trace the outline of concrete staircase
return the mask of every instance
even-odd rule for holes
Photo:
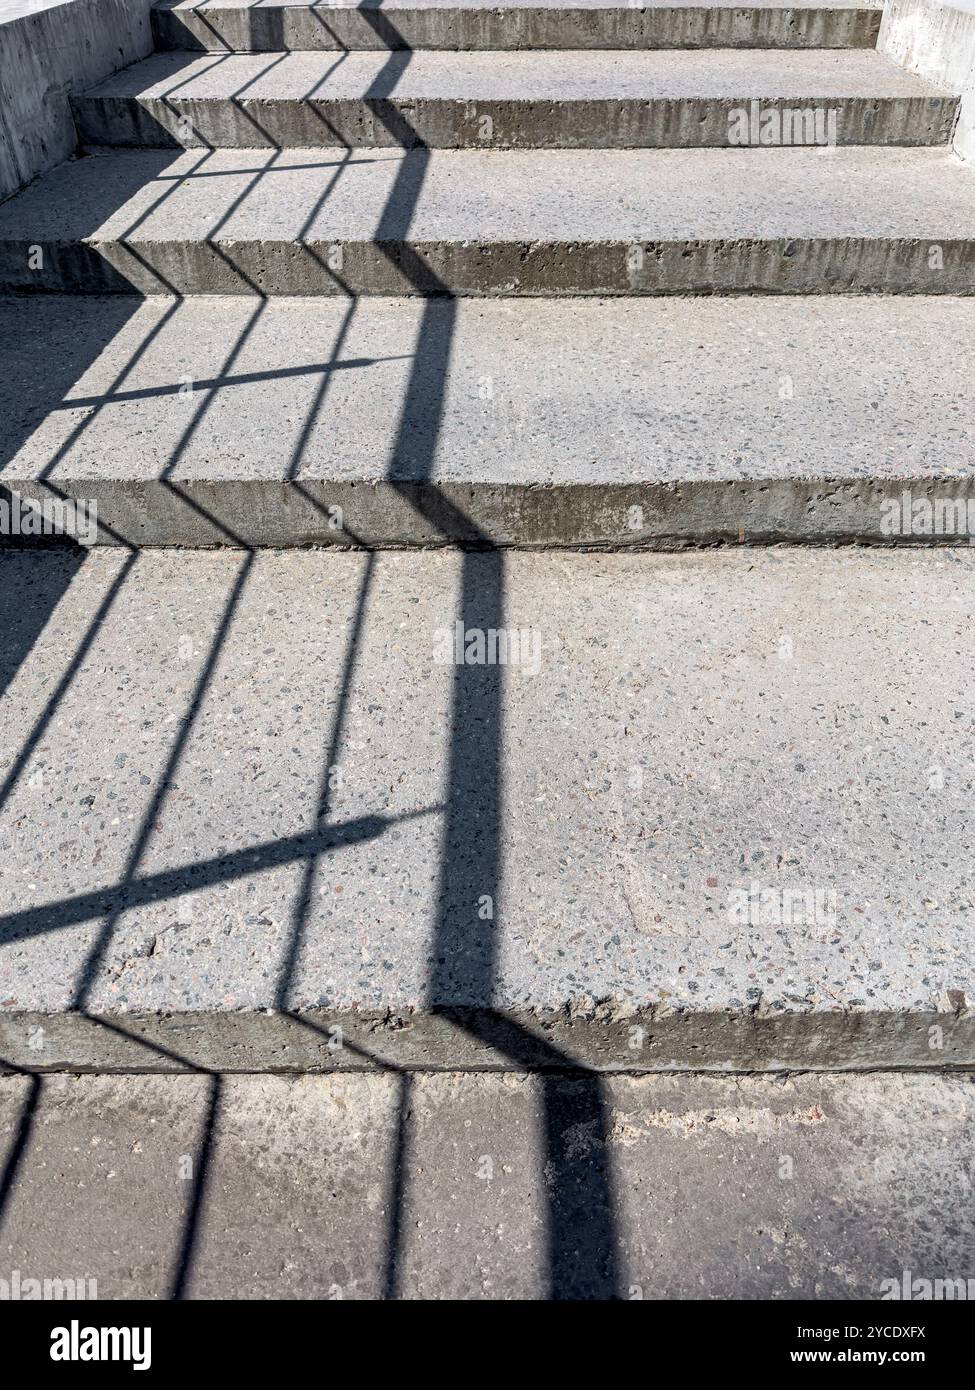
[[[966,541],[974,503],[971,345],[975,331],[975,173],[948,150],[957,99],[872,52],[880,12],[873,4],[521,5],[240,5],[230,2],[157,7],[157,54],[73,99],[84,152],[0,206],[0,333],[10,364],[0,380],[0,497],[97,501],[98,547],[1,553],[6,740],[0,764],[0,1055],[20,1069],[293,1070],[372,1067],[815,1068],[975,1064],[970,872],[975,550],[750,549],[745,542]],[[210,555],[147,547],[224,547]]]
[[[0,385],[6,482],[35,498],[55,476],[62,493],[97,499],[104,543],[421,546],[442,542],[621,548],[749,540],[885,540],[883,507],[906,491],[968,499],[972,430],[967,409],[975,275],[975,177],[947,148],[957,99],[872,51],[881,12],[871,4],[633,7],[599,3],[576,7],[171,5],[153,11],[160,52],[73,99],[85,157],[61,167],[0,208],[0,288],[32,297],[5,301],[0,331],[14,358]],[[828,143],[766,146],[777,135]]]

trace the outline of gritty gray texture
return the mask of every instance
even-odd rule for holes
[[[337,60],[329,53],[210,55],[159,54],[74,99],[73,106],[82,144],[116,146],[306,147],[344,145],[351,147],[596,148],[727,146],[741,143],[735,116],[757,101],[762,111],[803,111],[790,142],[815,139],[815,111],[829,111],[837,144],[947,144],[957,112],[957,97],[906,72],[875,52],[759,52],[703,50],[677,54],[672,52],[350,53]],[[827,141],[826,114],[821,114],[820,142]]]
[[[954,133],[954,149],[970,163],[975,164],[975,11],[970,4],[933,3],[929,0],[890,0],[885,9],[878,44],[884,54],[910,71],[924,75],[961,93],[959,114]]]
[[[643,546],[760,538],[885,540],[883,501],[909,490],[914,498],[971,497],[975,442],[970,399],[975,360],[975,301],[948,297],[777,298],[466,301],[425,305],[420,299],[307,300],[78,298],[10,298],[0,305],[6,368],[0,380],[0,484],[41,501],[51,490],[98,500],[102,543],[402,546],[481,538],[499,545]]]
[[[0,207],[0,287],[8,289],[177,293],[448,293],[485,295],[620,294],[739,291],[972,293],[975,288],[975,170],[941,149],[843,147],[836,149],[435,151],[247,150],[107,153],[68,163]]]
[[[320,1077],[58,1077],[0,1080],[0,1157],[25,1135],[0,1236],[0,1278],[94,1280],[97,1298],[349,1299],[880,1299],[887,1279],[973,1279],[975,1094],[970,1076],[798,1076],[790,1079],[622,1077],[594,1080],[468,1074],[418,1075],[408,1081],[389,1075]],[[205,1193],[197,1222],[191,1213],[198,1190]]]
[[[17,1067],[182,1066],[279,1070],[390,1063],[445,1066],[583,1063],[600,1067],[959,1066],[975,1062],[970,863],[972,776],[964,751],[975,720],[971,675],[975,552],[743,551],[684,556],[255,554],[3,554],[1,589],[6,646],[0,834],[0,1055]],[[538,633],[537,663],[510,667],[439,664],[434,643],[461,616],[467,630],[499,625]],[[752,884],[773,894],[820,892],[816,905],[752,915],[731,910]],[[355,1044],[331,1047],[335,1026]]]
[[[944,90],[904,70],[875,52],[747,52],[721,50],[684,52],[538,53],[419,52],[394,58],[387,53],[349,53],[337,62],[332,55],[315,53],[207,55],[157,54],[105,80],[81,96],[261,101],[392,96],[435,98],[573,100],[605,96],[622,98],[689,97],[836,98],[847,96],[903,97],[942,95]]]
[[[7,0],[0,11],[0,199],[70,156],[79,143],[69,102],[71,92],[89,87],[122,66],[146,56],[153,46],[149,13],[151,0],[77,0],[42,6],[30,0]]]
[[[708,1011],[664,1003],[640,1008],[579,994],[561,1008],[334,1009],[166,1011],[0,1011],[0,1070],[123,1074],[204,1072],[292,1074],[430,1069],[588,1071],[601,1073],[855,1071],[886,1069],[954,1071],[975,1066],[975,1022],[970,1008],[957,1008],[952,997],[925,1011],[869,1012],[861,1009],[808,1012],[754,1001],[748,1008]]]
[[[249,51],[417,49],[586,49],[730,47],[808,47],[813,48],[874,47],[882,6],[855,0],[775,0],[757,5],[711,0],[629,6],[614,0],[583,0],[567,5],[558,0],[531,0],[527,3],[485,5],[482,0],[387,0],[383,3],[311,5],[276,3],[254,6],[239,3],[199,4],[157,5],[152,15],[157,48]]]
[[[93,544],[104,546],[276,548],[309,546],[398,550],[461,545],[475,548],[670,551],[717,544],[814,543],[858,542],[902,547],[956,544],[975,533],[975,493],[970,476],[910,476],[900,479],[811,479],[617,483],[553,482],[545,484],[397,479],[362,484],[362,480],[208,480],[68,479],[58,484],[0,480],[0,497],[8,483],[19,508],[76,505],[98,509]],[[895,519],[927,506],[927,532]],[[0,535],[0,548],[24,545],[23,537]],[[63,537],[65,527],[59,524],[51,529]]]

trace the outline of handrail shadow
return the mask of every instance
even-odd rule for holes
[[[505,691],[498,668],[456,665],[452,686],[446,802],[425,1006],[502,1053],[510,1066],[537,1066],[539,1040],[494,1008],[504,907],[502,828],[504,812],[503,724]],[[449,357],[456,327],[456,307],[450,290],[410,247],[406,237],[427,176],[431,156],[413,130],[413,153],[402,160],[374,239],[424,300],[411,371],[387,474],[388,480],[447,541],[470,538],[462,557],[458,617],[466,627],[503,628],[506,615],[504,558],[463,512],[435,491],[437,455],[446,402]],[[601,1079],[596,1074],[561,1074],[574,1069],[571,1058],[547,1044],[544,1097],[548,1220],[548,1291],[551,1298],[618,1296],[613,1176],[609,1159],[609,1130]],[[245,552],[191,697],[116,889],[121,898],[107,913],[75,983],[74,1008],[106,1026],[114,1026],[88,1013],[89,998],[122,912],[126,891],[136,886],[151,834],[195,725],[254,565],[254,549],[227,533]],[[327,772],[336,760],[343,734],[374,565],[371,554],[365,567],[325,756],[313,834],[304,850],[305,868],[275,989],[277,1008],[287,1012],[311,910],[313,886],[330,827]],[[211,1073],[208,1107],[197,1158],[195,1182],[172,1279],[172,1297],[184,1297],[191,1284],[221,1099],[220,1078]],[[383,1285],[389,1298],[404,1289],[403,1211],[409,1199],[409,1077],[402,1076]],[[403,48],[388,15],[366,3],[358,7],[390,53],[391,73],[404,71]],[[377,101],[375,112],[395,142],[409,145],[412,134],[403,114]],[[293,480],[329,384],[326,372],[288,469]],[[222,376],[231,371],[267,300],[240,270],[247,287],[258,296],[253,317],[225,361]],[[162,474],[167,481],[213,396],[210,390]],[[592,1142],[583,1158],[567,1140],[567,1131],[581,1124],[591,1130]],[[8,1191],[29,1138],[29,1127],[8,1166]],[[476,905],[488,896],[494,905],[494,920],[480,920]],[[332,358],[344,342],[357,302],[353,299]],[[316,209],[346,167],[341,160]]]

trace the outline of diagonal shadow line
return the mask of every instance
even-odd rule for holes
[[[240,549],[250,550],[249,543],[218,517],[215,513],[189,494],[185,489],[164,476],[159,479],[165,488],[187,508],[223,536],[225,543]]]
[[[197,176],[212,155],[212,151],[204,149],[195,157],[195,161],[188,170],[168,177],[158,176],[152,181],[161,187],[158,196],[152,199],[144,209],[114,239],[121,243],[126,241],[159,209],[166,200],[172,197],[179,187],[187,178]]]
[[[438,916],[430,965],[429,1008],[445,1012],[464,989],[481,1008],[492,1003],[496,968],[496,928],[481,928],[472,907],[486,887],[500,887],[500,815],[502,810],[501,723],[501,686],[496,673],[458,666],[454,682],[448,802],[440,879]],[[579,1253],[567,1213],[575,1207],[599,1215],[589,1255],[594,1275],[593,1296],[612,1296],[616,1291],[611,1175],[607,1167],[573,1164],[559,1138],[563,1130],[558,1096],[546,1085],[546,1134],[553,1180],[549,1196],[549,1256],[551,1297],[572,1295]],[[394,481],[403,476],[404,446],[412,444],[413,477],[431,478],[445,401],[446,373],[455,320],[454,308],[430,355],[423,352],[431,333],[431,307],[427,303],[421,323],[413,369],[389,474]],[[403,157],[375,239],[421,294],[450,294],[408,245],[387,250],[383,242],[406,237],[429,164],[429,152],[421,148],[417,158]],[[476,573],[473,556],[464,555],[461,606],[465,625],[470,614],[500,627],[504,619],[503,557],[495,552],[487,557],[492,573]],[[387,1252],[386,1289],[394,1297],[401,1280],[400,1230],[408,1189],[404,1159],[408,1136],[408,1087],[403,1085],[399,1110],[398,1151]],[[161,802],[191,730],[237,601],[232,597],[153,805]],[[605,1154],[607,1130],[598,1077],[582,1078],[583,1112]],[[75,1000],[81,1010],[118,918],[114,912],[92,950]],[[471,771],[476,765],[480,794],[477,861],[468,855],[464,803],[469,801]],[[157,812],[145,817],[122,888],[132,880]],[[209,1157],[208,1136],[201,1177],[186,1228],[191,1233],[197,1229]],[[515,1035],[507,1039],[507,1055],[517,1058],[538,1041],[513,1024]],[[435,524],[443,524],[444,502],[407,496]],[[463,520],[476,536],[476,528],[457,508],[448,507],[454,523]],[[395,112],[395,137],[404,141],[401,113]],[[487,1030],[469,1019],[463,1025],[481,1037]],[[286,998],[291,981],[283,973],[278,992]],[[174,1286],[181,1291],[186,1276],[182,1262]],[[254,554],[250,552],[237,582],[244,581]],[[308,909],[307,903],[295,920],[301,932]],[[467,730],[472,716],[479,731],[474,739]],[[211,1092],[211,1114],[216,1113],[218,1091]],[[374,22],[385,30],[389,20],[384,16]],[[581,1108],[576,1103],[570,1111],[575,1120]],[[484,788],[485,761],[490,771]]]
[[[104,401],[89,402],[97,407],[91,415],[87,416],[72,429],[67,438],[52,456],[39,475],[40,481],[49,478],[58,465],[95,421],[102,405],[107,403],[135,368],[178,310],[179,300],[167,307],[157,321],[144,336],[136,351],[132,353],[109,387]]]
[[[379,39],[391,50],[403,51],[410,48],[401,32],[381,8],[383,0],[361,0],[356,8]],[[319,13],[320,0],[312,0],[312,12],[316,20],[332,35],[333,32]]]
[[[250,550],[238,576],[185,717],[149,810],[144,818],[120,888],[123,892],[131,881],[145,851],[149,837],[180,761],[214,671],[215,664],[228,632],[254,559],[254,552]],[[220,1096],[220,1078],[215,1076],[211,1078],[210,1102],[196,1164],[194,1188],[186,1219],[172,1286],[172,1298],[181,1298],[186,1285],[197,1240],[210,1163],[211,1150]],[[88,956],[76,985],[73,1007],[84,1015],[86,1001],[124,906],[112,908]],[[183,495],[165,476],[175,465],[209,405],[208,394],[184,435],[164,474],[164,481],[178,495]],[[312,852],[317,857],[325,849],[322,834],[295,838],[290,851],[302,858]],[[225,371],[231,367],[266,303],[262,297],[254,315],[225,364]],[[386,824],[380,817],[365,818],[355,829],[362,835],[381,833]],[[25,1131],[10,1164],[9,1183],[12,1187],[29,1131]],[[225,862],[210,866],[210,872],[241,874],[238,864],[230,865]],[[287,853],[287,847],[276,841],[268,850],[271,857]],[[249,856],[252,865],[262,857],[251,849]],[[156,1055],[165,1055],[167,1050],[150,1044]],[[65,914],[59,911],[57,925],[66,925]],[[334,829],[328,835],[334,845],[336,837]],[[102,901],[98,916],[105,910],[104,895]],[[51,713],[56,706],[56,700],[49,708]],[[62,683],[65,690],[71,679]],[[126,370],[130,370],[135,362],[130,362]],[[169,887],[178,889],[178,881]]]
[[[172,476],[216,399],[221,386],[200,384],[203,396],[159,476],[159,481],[186,506],[220,533],[228,543],[253,552],[251,546],[211,511],[189,495],[187,491],[172,480]],[[257,298],[255,307],[246,325],[239,331],[232,347],[225,357],[217,382],[222,381],[232,370],[258,326],[267,308],[268,299],[260,287],[230,256],[220,244],[210,240],[209,245],[214,254],[230,268]],[[307,435],[319,401],[323,400],[329,383],[330,371],[326,371],[318,388],[302,437]],[[339,165],[309,218],[326,198],[346,166]],[[329,367],[334,370],[346,334],[341,333],[334,343]],[[218,227],[225,225],[228,213],[219,220]],[[236,201],[238,206],[247,191]]]
[[[195,66],[210,62],[202,71],[208,76],[226,63],[228,59],[235,55],[230,51],[213,54],[206,53],[191,58],[191,65]],[[163,92],[158,94],[158,99],[166,102],[191,81],[195,79],[202,74],[198,72],[190,76],[184,76]],[[185,57],[187,55],[173,55]]]
[[[94,1026],[109,1032],[148,1051],[154,1055],[176,1063],[180,1071],[187,1071],[194,1074],[215,1075],[213,1070],[191,1059],[156,1040],[149,1040],[121,1026],[116,1020],[88,1011],[81,1011],[81,1016]]]
[[[204,161],[216,153],[215,149],[201,148],[198,166],[192,170],[172,174],[161,172],[154,173],[153,183],[160,185],[175,185],[205,179],[216,179],[255,174],[255,168],[213,169],[200,168]],[[362,151],[352,150],[353,158],[337,160],[321,160],[299,164],[276,165],[270,161],[257,171],[262,177],[280,172],[290,172],[296,169],[300,170],[345,168],[351,165],[393,162],[397,157],[395,152],[375,156],[371,156]],[[170,187],[160,199],[172,192]],[[193,150],[184,150],[183,154],[189,155]],[[141,214],[139,221],[144,220],[145,214]]]
[[[144,816],[122,879],[123,886],[133,879],[147,849],[151,835],[201,709],[238,606],[251,573],[255,554],[249,550],[238,572],[210,646],[209,653],[198,678],[184,718],[147,811]],[[72,1005],[76,1010],[84,1008],[123,910],[116,908],[111,911],[89,952],[76,982]]]
[[[212,1160],[219,1120],[222,1097],[223,1079],[218,1073],[211,1073],[209,1077],[207,1105],[200,1134],[193,1172],[193,1185],[184,1222],[183,1233],[170,1287],[169,1297],[172,1302],[182,1300],[185,1296],[196,1259],[203,1214],[211,1176]]]
[[[502,867],[500,827],[503,810],[502,720],[503,694],[499,668],[456,665],[453,685],[447,807],[438,891],[438,912],[429,964],[427,1004],[433,1012],[465,996],[484,1010],[493,1004],[497,971],[498,926],[493,918],[482,922],[477,906],[488,900],[497,911]],[[374,239],[422,295],[448,295],[447,306],[426,298],[413,363],[388,475],[394,483],[405,474],[414,480],[432,480],[445,406],[450,354],[456,326],[456,303],[447,285],[439,281],[406,241],[429,165],[430,151],[422,147],[405,156]],[[607,1165],[609,1135],[600,1078],[580,1078],[580,1109],[592,1131],[594,1160],[581,1167],[561,1138],[565,1111],[555,1080],[543,1087],[548,1157],[549,1296],[556,1299],[575,1296],[579,1287],[575,1229],[580,1207],[591,1215],[586,1253],[589,1297],[618,1297],[612,1176]],[[483,555],[463,554],[459,616],[465,627],[504,627],[504,553],[494,549]],[[402,1283],[401,1214],[409,1193],[405,1153],[408,1141],[407,1091],[400,1114],[396,1201],[387,1238],[386,1296],[396,1297]],[[478,531],[456,506],[412,489],[404,494],[411,505],[449,537]],[[537,1040],[509,1021],[504,1053],[515,1061]],[[365,18],[388,43],[395,28],[384,14],[362,10]],[[476,807],[476,853],[471,854],[471,807]],[[467,1028],[481,1038],[485,1027],[468,1019]],[[394,131],[400,132],[405,117],[397,111]]]
[[[37,1108],[41,1099],[44,1079],[39,1075],[31,1074],[11,1147],[8,1151],[0,1181],[0,1225],[2,1223],[30,1142]]]
[[[305,418],[293,446],[286,473],[288,480],[294,480],[299,473],[308,444],[325,404],[332,382],[332,374],[337,366],[357,310],[357,298],[351,297],[338,330],[333,340],[328,363],[328,370],[323,375],[305,414]],[[316,201],[305,220],[299,235],[306,254],[338,284],[340,290],[349,293],[348,287],[337,272],[305,241],[307,233],[330,193],[349,164],[353,162],[351,149],[346,148],[346,161],[342,164],[321,198]]]
[[[309,363],[304,365],[222,375],[203,378],[192,382],[195,390],[223,390],[229,388],[304,376],[327,375],[340,371],[360,369],[392,361],[403,360],[408,354],[358,357]],[[184,383],[169,383],[164,385],[121,391],[112,391],[94,396],[82,397],[66,397],[52,409],[61,411],[176,395],[185,391]]]
[[[184,1299],[194,1269],[198,1250],[200,1228],[212,1163],[213,1151],[217,1137],[223,1080],[220,1074],[190,1061],[187,1057],[159,1043],[142,1038],[109,1019],[82,1010],[82,1015],[95,1026],[143,1047],[154,1055],[175,1062],[180,1068],[209,1078],[208,1098],[193,1165],[192,1187],[177,1245],[169,1286],[169,1299],[174,1300]]]
[[[195,1264],[200,1229],[218,1124],[223,1077],[192,1064],[184,1057],[156,1043],[149,1043],[111,1022],[92,1015],[84,1015],[93,1023],[129,1040],[142,1043],[155,1054],[167,1057],[198,1073],[203,1072],[209,1077],[208,1098],[193,1166],[193,1185],[178,1240],[169,1290],[171,1300],[184,1297]],[[31,1073],[14,1137],[5,1160],[0,1182],[0,1231],[28,1150],[45,1083],[43,1074]],[[6,1071],[24,1074],[3,1057],[0,1062]]]
[[[93,514],[89,519],[94,525],[97,534],[109,537],[113,543],[129,551],[130,555],[135,553],[135,547],[118,531],[103,520],[99,522]],[[47,480],[38,480],[39,484],[45,493],[65,503],[75,501],[74,495],[66,492],[59,486]],[[61,541],[73,539],[68,531],[56,532],[56,538]]]
[[[448,777],[448,798],[438,895],[439,908],[429,966],[428,1007],[437,1011],[459,996],[485,1008],[493,1001],[497,963],[497,927],[482,928],[475,906],[487,896],[494,905],[501,879],[500,826],[503,787],[501,757],[502,687],[496,670],[458,665],[455,673]],[[375,113],[400,145],[421,147],[403,156],[374,239],[421,295],[448,295],[448,308],[426,300],[388,476],[416,509],[448,538],[467,535],[486,543],[471,520],[447,500],[405,487],[405,481],[431,480],[442,423],[450,354],[457,314],[449,287],[440,282],[405,240],[429,169],[430,154],[399,112],[379,108]],[[587,1266],[592,1297],[612,1297],[617,1295],[612,1179],[606,1162],[608,1131],[600,1079],[588,1076],[581,1081],[581,1102],[573,1108],[593,1130],[594,1150],[604,1157],[581,1168],[562,1141],[564,1110],[555,1080],[544,1087],[549,1170],[549,1293],[554,1298],[571,1296],[578,1287],[578,1239],[572,1234],[580,1204],[591,1216]],[[461,615],[465,625],[475,616],[482,628],[504,625],[504,558],[495,550],[479,560],[467,553],[462,562]],[[396,1174],[387,1239],[385,1290],[393,1298],[400,1287],[402,1213],[409,1194],[405,1155],[408,1139],[408,1087],[403,1086],[399,1109]],[[521,1056],[538,1041],[510,1022],[505,1051],[509,1057]],[[396,32],[387,15],[358,8],[392,49]],[[470,807],[477,804],[477,856],[470,855]],[[481,1036],[485,1028],[465,1015],[467,1029]],[[281,981],[278,997],[286,1001],[291,980]],[[563,1066],[570,1059],[556,1053]]]
[[[291,452],[291,457],[288,461],[287,477],[292,480],[298,477],[314,428],[319,421],[332,384],[332,376],[339,366],[339,357],[351,330],[359,300],[350,299],[332,343],[330,357],[310,405]],[[387,357],[386,361],[395,361],[394,357]],[[314,256],[314,260],[320,261],[320,257]]]
[[[228,53],[233,51],[231,47],[215,27],[208,16],[205,12],[205,6],[206,0],[200,0],[200,3],[192,6],[191,11],[200,21],[211,34],[216,39],[222,44]]]
[[[260,0],[250,0],[250,4],[239,6],[243,10],[257,11],[261,16],[267,15],[267,36],[266,49],[284,49],[284,22],[281,14],[276,14],[272,11],[261,8]],[[218,32],[210,18],[204,11],[205,0],[200,0],[200,4],[191,7],[192,12],[217,40],[229,49],[229,44],[222,33]],[[255,27],[252,14],[250,18],[250,39],[255,35]],[[254,51],[264,51],[258,48]]]
[[[316,824],[326,823],[330,808],[331,779],[341,747],[350,698],[356,656],[364,624],[369,591],[373,580],[375,559],[374,554],[369,553],[361,580],[354,618],[345,655],[332,731],[320,778],[316,809]],[[275,995],[275,1007],[280,1010],[286,1008],[289,994],[297,969],[311,907],[320,858],[316,852],[307,856],[299,890],[292,913],[288,939],[281,963]]]
[[[136,551],[131,551],[88,625],[84,635],[62,676],[56,685],[18,753],[0,787],[0,809],[4,806],[43,737],[67,692],[88,655],[101,628],[136,562]]]
[[[340,38],[337,32],[323,17],[318,8],[319,0],[312,0],[308,8],[311,16],[322,30],[332,39],[334,48],[350,51],[347,44]]]
[[[248,89],[258,82],[288,57],[285,52],[268,58],[263,68],[245,81],[233,92],[228,94],[224,99],[238,110],[255,131],[264,138],[257,147],[265,146],[278,147],[278,143],[248,109],[240,105],[239,100]],[[212,148],[193,125],[188,111],[173,103],[171,99],[179,90],[196,77],[187,77],[165,92],[159,94],[157,98],[176,119],[178,123],[185,119],[194,134],[205,148]],[[225,54],[218,57],[217,61],[208,71],[225,63],[232,54]],[[169,134],[163,127],[163,133]]]
[[[392,816],[370,815],[250,846],[231,853],[142,876],[124,877],[115,883],[70,898],[4,915],[0,920],[0,945],[46,934],[111,915],[115,921],[123,912],[197,892],[204,888],[244,878],[275,868],[313,859],[345,847],[374,840],[394,825],[438,813],[442,808],[435,806]],[[162,791],[169,789],[167,780],[160,785]]]
[[[208,413],[217,395],[216,387],[204,390],[202,400],[195,408],[187,425],[160,474],[160,480],[164,481],[171,478]],[[221,376],[231,372],[251,337],[257,328],[269,302],[263,297],[259,297],[247,323],[238,331],[234,344],[225,358],[220,371]]]

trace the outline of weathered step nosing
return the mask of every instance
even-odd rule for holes
[[[152,294],[543,296],[741,293],[900,293],[971,294],[975,289],[975,174],[944,149],[846,146],[824,150],[807,148],[618,150],[312,150],[113,151],[67,163],[0,208],[0,287],[16,291],[84,290]]]
[[[16,293],[257,294],[265,295],[588,296],[688,294],[811,294],[904,293],[964,295],[975,294],[975,239],[847,236],[765,238],[733,235],[689,240],[574,242],[459,239],[437,242],[394,240],[182,240],[101,239],[72,242],[0,239],[0,290]],[[937,274],[932,273],[932,255],[937,252]]]
[[[337,141],[350,148],[594,149],[599,148],[733,148],[743,143],[746,116],[754,102],[760,122],[782,122],[789,135],[780,144],[944,146],[950,138],[959,103],[955,95],[831,97],[755,98],[748,93],[736,97],[615,98],[572,100],[496,100],[410,97],[312,98],[303,100],[127,97],[83,95],[72,100],[81,143],[87,146],[181,148],[309,148],[334,146]]]
[[[739,1011],[624,1010],[592,1002],[552,1012],[450,1008],[440,1010],[162,1013],[0,1013],[0,1071],[53,1072],[176,1072],[190,1070],[281,1073],[394,1070],[593,1070],[607,1073],[836,1071],[887,1068],[947,1071],[975,1067],[975,1011],[889,1013],[848,1010],[764,1014],[761,1007]]]
[[[422,482],[399,464],[395,480],[303,477],[297,480],[217,479],[56,478],[49,486],[14,471],[0,474],[0,494],[40,513],[55,500],[78,500],[88,514],[97,508],[98,530],[93,543],[100,546],[205,548],[223,546],[251,548],[333,547],[390,550],[445,547],[533,549],[672,550],[712,545],[819,544],[929,545],[954,544],[975,532],[975,478],[915,474],[882,478],[791,477],[612,483]],[[3,534],[0,549],[51,542],[46,538]],[[926,506],[931,519],[927,531],[911,531],[911,509]],[[892,530],[893,516],[904,519]]]

